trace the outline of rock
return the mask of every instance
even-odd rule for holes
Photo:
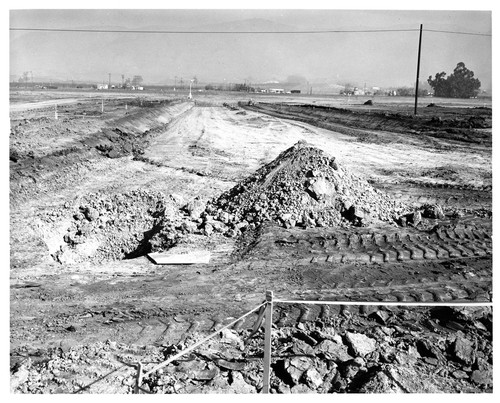
[[[284,366],[285,370],[289,375],[292,381],[296,384],[298,384],[301,377],[305,371],[309,369],[312,365],[312,360],[306,357],[295,357],[289,360],[285,360]]]
[[[221,332],[221,343],[233,344],[242,349],[244,348],[244,343],[242,339],[237,335],[237,333],[229,329],[223,329]]]
[[[319,178],[313,183],[307,189],[311,196],[318,201],[320,201],[335,194],[335,185],[323,178]]]
[[[435,358],[428,357],[424,357],[424,361],[429,364],[435,366],[437,366],[439,363],[439,361]]]
[[[184,221],[182,224],[182,230],[187,233],[195,233],[198,229],[198,227],[196,223],[192,221]]]
[[[427,340],[422,339],[418,339],[416,343],[416,347],[418,352],[422,357],[426,357],[433,358],[438,360],[445,360],[443,354],[439,349],[437,345],[432,343]]]
[[[435,219],[444,219],[445,215],[443,211],[441,206],[436,204],[432,205],[427,204],[421,207],[423,209],[422,213],[422,217],[426,218]]]
[[[405,216],[407,225],[408,224],[412,224],[414,226],[416,226],[421,222],[422,218],[421,212],[417,210],[412,213],[410,213]]]
[[[214,229],[211,223],[205,223],[203,230],[204,235],[209,236],[213,233]]]
[[[452,372],[452,376],[457,379],[464,379],[468,378],[468,376],[466,372],[460,370],[456,370]]]
[[[364,220],[366,217],[366,215],[363,209],[359,208],[360,207],[355,206],[353,214],[354,216],[355,217],[361,220]]]
[[[19,158],[20,160],[20,155],[18,151],[14,149],[11,149],[9,155],[9,159],[14,162],[18,162]]]
[[[236,224],[235,226],[235,230],[240,230],[240,231],[248,226],[248,222],[246,220],[242,220],[242,221]]]
[[[366,361],[361,357],[358,356],[353,359],[352,364],[357,366],[360,367],[364,367],[366,365]]]
[[[472,372],[471,379],[473,382],[479,385],[492,386],[493,382],[493,373],[492,369],[487,369],[489,370],[475,370]]]
[[[201,390],[197,391],[197,393],[224,393],[232,388],[229,384],[227,377],[219,373],[219,374],[207,383]]]
[[[284,222],[288,221],[292,219],[292,214],[290,213],[283,213],[285,214],[281,214],[280,219]]]
[[[350,379],[355,377],[361,367],[354,363],[354,360],[351,361],[347,362],[347,366],[346,364],[342,369],[342,374],[344,378]]]
[[[195,380],[203,380],[201,381],[211,380],[216,377],[219,373],[219,370],[215,367],[211,369],[200,370],[190,371],[188,373],[189,377]]]
[[[112,148],[111,150],[106,153],[107,157],[113,159],[119,158],[123,156],[123,153],[119,150],[115,148]]]
[[[316,389],[320,386],[321,386],[323,382],[323,378],[317,370],[313,368],[308,368],[310,369],[306,370],[303,376],[307,386],[308,386],[312,389]]]
[[[17,388],[28,380],[29,375],[29,371],[23,364],[15,373],[11,375],[10,382],[10,389],[11,393],[15,393]]]
[[[293,343],[292,350],[294,354],[301,355],[314,356],[314,349],[308,344],[301,340],[295,339],[294,338]]]
[[[95,209],[91,207],[86,207],[82,209],[82,212],[87,220],[92,221],[97,220],[99,217],[99,212]]]
[[[205,211],[206,204],[202,200],[197,197],[183,207],[183,211],[184,210],[188,213],[191,218],[196,219],[200,218],[201,214]]]
[[[342,338],[335,330],[333,327],[326,326],[322,330],[316,329],[311,332],[310,335],[319,341],[326,340],[331,340],[337,343],[337,344],[341,344],[343,343]]]
[[[474,343],[459,335],[458,335],[453,345],[453,354],[459,361],[464,363],[468,365],[472,364],[475,360],[475,354]]]
[[[277,391],[278,393],[283,394],[290,394],[291,392],[291,388],[287,385],[283,383],[280,383],[278,386]]]
[[[183,373],[194,372],[192,373],[202,371],[206,369],[206,365],[204,362],[197,360],[193,360],[189,361],[181,361],[178,366],[174,367],[166,368],[173,373],[176,372],[178,373],[181,372]]]
[[[475,362],[474,365],[474,369],[482,370],[486,370],[490,368],[490,364],[484,359],[480,357],[477,357]]]
[[[245,382],[259,390],[262,389],[262,378],[260,374],[253,371],[257,371],[256,370],[255,368],[250,368],[243,372],[242,373]]]
[[[240,372],[234,371],[233,373],[232,371],[232,376],[231,391],[235,393],[245,394],[248,393],[256,393],[256,389],[252,386],[245,382],[243,376]]]
[[[377,371],[369,377],[369,379],[362,385],[358,391],[360,393],[403,393],[406,391],[400,387],[394,380],[389,377],[382,371]]]
[[[315,393],[315,392],[303,384],[298,384],[300,385],[295,385],[295,386],[291,388],[291,393],[294,394],[311,393]]]
[[[370,353],[375,350],[377,344],[375,340],[364,335],[359,333],[354,333],[346,332],[346,340],[348,344],[354,353],[355,355],[364,356]]]
[[[327,359],[332,360],[337,363],[345,362],[353,358],[348,352],[347,346],[340,344],[334,342],[330,340],[324,340],[315,347],[314,349],[317,354],[321,354]]]
[[[232,221],[232,215],[226,212],[221,212],[219,216],[219,221],[220,221],[227,225],[228,224]]]
[[[236,237],[239,233],[240,232],[233,229],[229,228],[225,233],[226,236],[232,238]]]
[[[227,229],[226,225],[223,223],[219,221],[213,221],[211,224],[214,231],[220,233],[224,233]]]
[[[78,221],[85,219],[83,218],[85,218],[84,214],[83,214],[79,212],[75,214],[74,213],[73,218]]]
[[[385,325],[390,316],[388,312],[386,311],[378,310],[378,311],[371,313],[368,317],[374,320],[383,325]]]

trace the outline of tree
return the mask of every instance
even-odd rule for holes
[[[401,87],[397,89],[396,92],[398,96],[414,96],[415,92],[413,88],[405,87]]]
[[[466,68],[465,64],[463,62],[459,62],[451,75],[445,78],[446,74],[445,72],[437,73],[434,79],[430,75],[427,81],[434,91],[434,95],[439,97],[458,98],[468,98],[477,96],[481,83],[478,78],[474,78],[474,72]]]

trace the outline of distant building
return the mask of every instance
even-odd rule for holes
[[[295,94],[300,94],[301,92],[301,90],[291,90],[290,93]]]
[[[285,93],[284,89],[269,89],[269,92],[272,93],[283,94]]]
[[[108,84],[97,84],[97,89],[100,90],[107,90],[108,88]]]
[[[354,95],[365,95],[365,94],[364,90],[357,88],[359,87],[354,87],[353,94]]]

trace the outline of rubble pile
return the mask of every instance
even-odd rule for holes
[[[252,175],[216,199],[207,204],[206,215],[224,223],[230,228],[238,230],[247,226],[256,227],[266,221],[276,222],[286,227],[301,226],[305,227],[355,225],[363,225],[373,220],[394,222],[404,213],[412,210],[409,207],[391,198],[374,188],[366,181],[352,174],[338,163],[335,158],[328,155],[321,150],[301,141],[282,153],[273,161],[262,167]]]
[[[421,308],[371,307],[363,314],[351,307],[341,310],[339,314],[310,321],[284,325],[278,321],[272,332],[272,357],[270,387],[271,393],[387,393],[394,392],[417,393],[477,393],[492,392],[492,310],[486,307],[445,307]],[[86,393],[133,393],[136,372],[133,365],[123,367],[123,363],[148,362],[146,370],[167,359],[204,338],[204,334],[192,333],[179,343],[149,346],[131,345],[110,341],[66,348],[62,346],[45,352],[15,351],[11,361],[11,393],[70,393],[80,390]],[[262,332],[248,339],[251,329],[232,330],[224,329],[220,333],[185,356],[143,379],[142,388],[151,393],[259,393],[262,389],[262,361],[264,342]],[[276,312],[280,318],[283,312]]]
[[[157,232],[159,223],[166,217],[172,218],[178,215],[178,206],[173,198],[160,192],[153,192],[141,190],[136,190],[130,192],[111,195],[101,193],[89,194],[82,198],[71,211],[71,224],[63,238],[64,243],[54,257],[57,261],[75,262],[90,259],[94,261],[113,260],[136,257],[148,252],[150,247],[147,241]]]
[[[418,309],[395,309],[371,307],[364,316],[343,310],[338,317],[314,322],[299,323],[296,327],[283,327],[275,332],[274,339],[280,343],[279,353],[282,357],[275,359],[271,386],[276,393],[385,393],[394,392],[417,393],[444,393],[492,391],[492,317],[490,308],[441,307]]]

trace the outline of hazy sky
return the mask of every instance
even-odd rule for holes
[[[312,82],[344,83],[348,82],[361,86],[384,86],[413,85],[415,79],[418,42],[418,32],[296,34],[169,34],[42,32],[10,31],[10,75],[19,76],[24,71],[32,71],[34,78],[41,77],[81,80],[107,81],[109,72],[116,83],[121,81],[121,74],[130,77],[139,73],[147,83],[172,83],[175,76],[189,79],[196,75],[200,82],[230,82],[284,80],[289,76],[300,75]],[[406,11],[284,10],[14,10],[10,12],[10,26],[26,28],[68,28],[203,31],[263,31],[406,29],[418,29],[420,24],[424,25],[422,48],[421,81],[441,71],[451,73],[458,62],[464,62],[481,81],[483,90],[491,87],[492,62],[491,57],[491,37],[432,32],[424,30],[441,30],[492,34],[491,13],[487,11]]]

